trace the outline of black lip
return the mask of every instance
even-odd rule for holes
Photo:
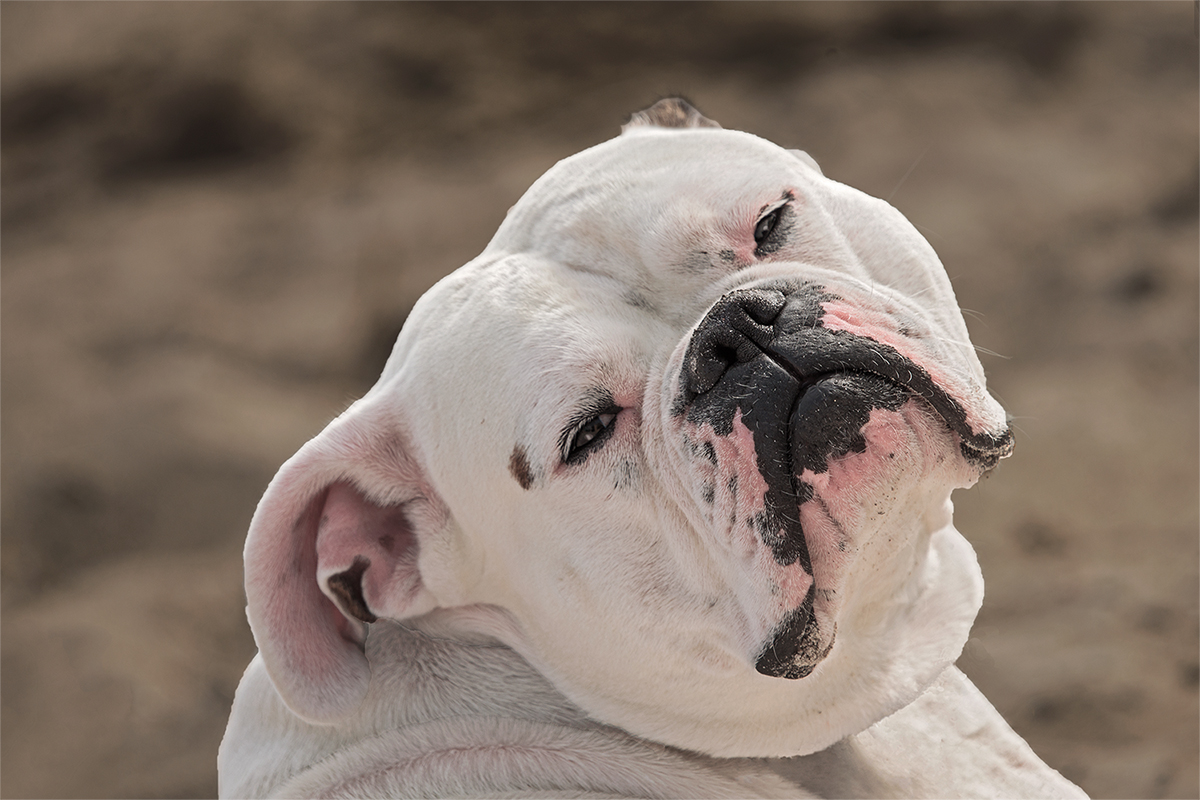
[[[806,677],[827,652],[832,643],[821,653],[819,632],[813,613],[814,586],[810,586],[804,601],[779,624],[773,633],[770,641],[757,657],[755,667],[758,672],[765,675],[793,680]]]
[[[874,376],[925,401],[960,438],[962,456],[982,470],[989,469],[1014,449],[1011,429],[990,433],[973,433],[963,406],[934,382],[927,371],[888,345],[847,331],[822,328],[823,303],[841,298],[813,283],[775,281],[748,289],[733,290],[716,303],[694,333],[685,356],[683,385],[675,405],[678,412],[689,411],[697,401],[737,366],[765,356],[793,377],[801,394],[827,376],[843,374]],[[759,387],[752,384],[740,384],[744,391]]]
[[[811,309],[797,308],[789,303],[776,324],[783,332],[773,338],[763,350],[765,355],[783,366],[801,382],[811,381],[814,375],[846,373],[879,378],[927,402],[959,437],[961,452],[968,461],[983,469],[989,469],[1013,451],[1013,436],[1009,428],[997,433],[974,433],[968,423],[965,408],[934,381],[926,370],[890,346],[846,331],[816,327],[816,321],[811,319]],[[837,299],[834,295],[825,295],[821,301]],[[810,321],[807,327],[796,324]],[[788,320],[793,315],[801,320]]]

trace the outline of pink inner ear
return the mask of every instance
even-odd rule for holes
[[[362,616],[348,608],[344,593],[332,590],[329,583],[331,577],[343,575],[359,581],[362,601],[371,614],[378,617],[402,618],[427,610],[415,608],[422,585],[417,565],[418,547],[417,538],[401,506],[380,506],[373,503],[349,483],[338,483],[329,487],[319,523],[316,544],[318,582],[323,592],[350,617]]]
[[[382,506],[370,501],[358,486],[376,487],[379,491],[403,492],[426,510],[441,510],[436,498],[424,485],[419,467],[410,457],[392,407],[358,404],[307,444],[281,468],[260,502],[248,533],[245,550],[245,582],[248,618],[265,667],[282,699],[294,713],[314,724],[329,724],[353,715],[370,687],[371,669],[362,649],[366,621],[373,617],[408,618],[434,609],[437,600],[424,587],[418,569],[418,535],[400,505]]]
[[[317,582],[318,563],[316,545],[319,522],[328,494],[323,491],[303,502],[277,482],[269,488],[252,522],[245,553],[247,613],[262,659],[281,697],[296,714],[317,724],[332,722],[350,715],[361,701],[369,686],[370,668],[360,649],[362,623],[348,620],[321,592]]]

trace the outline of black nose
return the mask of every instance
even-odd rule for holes
[[[694,332],[684,362],[682,379],[683,403],[690,404],[695,397],[710,390],[733,365],[745,363],[761,355],[776,333],[773,326],[787,302],[784,292],[770,289],[742,289],[727,294],[715,304]]]
[[[811,575],[811,565],[798,514],[798,507],[809,498],[810,487],[795,481],[790,435],[792,410],[802,387],[786,366],[767,354],[773,342],[792,324],[804,324],[794,319],[806,303],[787,287],[770,286],[737,290],[720,298],[692,333],[683,363],[675,409],[700,429],[711,427],[711,434],[728,437],[738,425],[750,430],[759,471],[768,485],[762,512],[749,521],[781,565],[797,563]]]

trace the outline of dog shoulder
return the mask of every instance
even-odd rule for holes
[[[581,728],[550,722],[481,717],[472,718],[448,717],[404,730],[386,731],[354,743],[278,787],[274,794],[285,797],[440,797],[463,796],[516,797],[640,797],[781,798],[812,797],[787,781],[750,761],[722,762],[693,756],[627,736],[620,731],[597,725]]]
[[[987,699],[956,666],[950,666],[916,701],[867,729],[820,752],[796,758],[774,760],[772,764],[779,773],[827,797],[1007,797],[1086,798],[1085,793],[1039,759],[1026,742],[1012,730]]]

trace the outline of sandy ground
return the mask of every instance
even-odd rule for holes
[[[239,549],[254,503],[277,466],[372,382],[409,306],[435,279],[477,254],[518,194],[555,160],[615,134],[627,114],[669,93],[684,93],[713,119],[813,153],[828,175],[893,201],[926,234],[945,262],[990,375],[990,386],[1018,421],[1017,453],[981,485],[956,497],[958,524],[979,551],[989,595],[960,664],[1045,759],[1096,797],[1198,797],[1198,721],[1198,209],[1197,26],[1192,2],[1146,3],[510,5],[5,3],[2,7],[2,548],[2,795],[6,797],[186,797],[215,793],[215,753],[238,676],[254,650],[242,612]]]

